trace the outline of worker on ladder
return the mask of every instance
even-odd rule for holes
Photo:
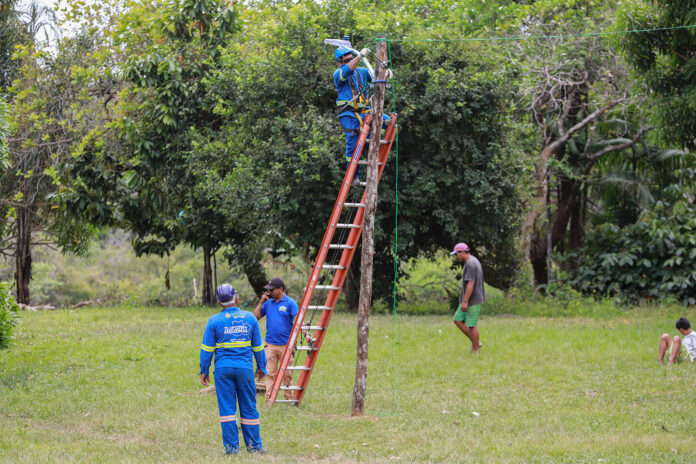
[[[340,46],[335,51],[335,61],[339,64],[339,68],[334,72],[333,77],[337,92],[337,98],[336,102],[338,109],[340,122],[346,137],[346,150],[345,154],[347,165],[349,165],[359,138],[360,130],[366,115],[370,112],[369,97],[369,84],[373,82],[374,76],[370,69],[366,67],[357,67],[361,60],[366,61],[365,57],[371,52],[368,48],[363,48],[359,53],[351,48]],[[359,184],[359,165],[356,170],[352,184]],[[383,129],[388,124],[389,116],[383,115]],[[389,70],[387,80],[392,76]]]

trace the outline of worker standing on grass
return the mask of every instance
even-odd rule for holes
[[[464,243],[457,243],[450,255],[454,255],[458,262],[464,263],[462,282],[462,288],[459,300],[459,305],[454,317],[454,323],[470,340],[472,344],[472,351],[478,355],[481,345],[479,341],[479,331],[477,325],[481,305],[485,300],[485,295],[483,273],[481,265],[478,259],[470,254],[469,246]]]
[[[215,368],[214,375],[222,432],[222,436],[226,454],[237,454],[239,450],[239,438],[237,426],[236,407],[239,402],[239,419],[245,444],[248,452],[263,454],[267,452],[263,447],[260,435],[260,418],[256,406],[256,392],[252,357],[256,359],[256,374],[259,381],[266,375],[266,358],[263,348],[259,325],[253,314],[241,310],[238,306],[239,298],[234,288],[228,284],[224,284],[217,288],[218,304],[223,308],[221,312],[209,318],[203,338],[200,354],[200,377],[203,385],[209,386],[209,369],[214,355]]]
[[[273,277],[264,288],[265,291],[254,311],[254,315],[260,320],[263,316],[267,318],[266,326],[265,349],[268,365],[265,397],[270,406],[270,395],[279,369],[278,366],[281,361],[293,327],[295,319],[299,311],[298,306],[294,299],[287,295],[284,281],[279,277]],[[283,379],[283,385],[292,386],[292,374],[291,370],[286,370]],[[285,399],[292,399],[292,391],[285,389]]]
[[[346,137],[346,150],[345,155],[347,168],[349,165],[359,138],[360,130],[366,115],[370,112],[369,97],[369,86],[374,77],[368,68],[357,66],[371,51],[367,48],[363,48],[359,53],[354,49],[343,46],[337,48],[334,55],[339,67],[332,75],[337,92],[337,104],[340,122]],[[357,166],[352,184],[359,184],[359,166]],[[388,124],[389,116],[383,115],[383,125]],[[391,78],[391,71],[388,70],[387,79]]]

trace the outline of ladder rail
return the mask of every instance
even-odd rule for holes
[[[300,377],[297,382],[297,386],[303,386],[302,390],[297,391],[295,395],[298,406],[302,400],[325,336],[333,311],[330,311],[323,311],[318,323],[323,329],[314,333],[316,350],[310,353],[305,361],[304,366],[310,369],[300,371]],[[338,264],[346,268],[336,272],[331,285],[342,288],[344,282],[361,236],[365,208],[360,208],[357,212],[353,222],[361,228],[351,228],[347,243],[355,246],[351,249],[345,249]],[[385,138],[391,142],[380,147],[378,171],[378,183],[381,179],[396,131],[396,114],[391,114],[392,121],[385,134]],[[324,306],[334,308],[340,294],[340,290],[329,292]],[[364,203],[366,194],[364,190],[361,202]]]
[[[328,224],[307,286],[304,292],[296,319],[283,355],[276,378],[269,397],[271,404],[275,402],[287,367],[292,357],[295,345],[309,305],[314,293],[314,287],[318,280],[335,231],[343,209],[343,205],[350,189],[352,180],[358,165],[359,159],[367,140],[372,114],[367,114],[350,163],[348,167]]]
[[[361,129],[361,134],[350,164],[347,170],[318,254],[307,286],[289,339],[285,349],[269,399],[273,405],[282,386],[282,380],[293,356],[298,337],[316,287],[316,283],[322,270],[339,218],[344,207],[347,194],[369,132],[371,115],[368,115]],[[358,208],[346,243],[350,248],[343,248],[338,267],[336,271],[324,305],[327,309],[323,310],[318,325],[323,328],[314,332],[313,350],[309,351],[302,369],[291,369],[291,371],[300,370],[300,377],[296,385],[301,388],[294,390],[294,405],[299,406],[304,394],[325,336],[332,313],[339,296],[361,235],[365,208]],[[396,134],[396,114],[391,114],[392,119],[385,133],[385,140],[380,140],[380,147],[378,159],[378,183],[381,177]],[[364,205],[366,192],[364,190],[361,202]]]

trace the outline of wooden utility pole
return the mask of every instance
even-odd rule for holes
[[[358,311],[356,372],[351,409],[351,416],[363,415],[366,394],[369,334],[369,318],[371,309],[372,293],[374,242],[374,220],[377,203],[378,163],[384,105],[386,67],[382,64],[387,61],[386,42],[382,41],[378,44],[376,49],[375,84],[373,88],[372,105],[373,120],[372,118],[370,144],[368,154],[367,175],[365,197],[365,208],[362,237],[360,292]]]

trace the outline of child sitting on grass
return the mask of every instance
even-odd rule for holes
[[[683,340],[678,336],[671,338],[669,334],[663,334],[660,339],[658,363],[663,363],[665,354],[669,348],[673,340],[671,355],[669,356],[668,365],[685,362],[689,356],[692,364],[696,357],[696,333],[690,327],[689,321],[682,316],[676,323],[676,329],[684,336]]]

